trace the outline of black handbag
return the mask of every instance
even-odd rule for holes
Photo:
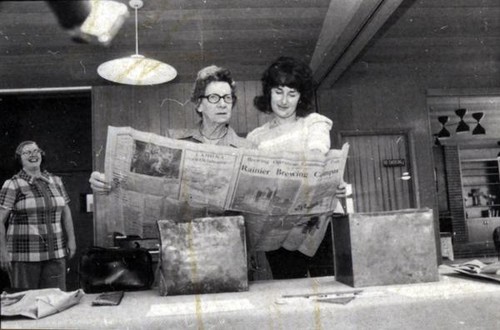
[[[154,280],[151,254],[145,248],[113,248],[91,247],[81,256],[79,264],[79,279],[80,287],[87,293],[96,293],[114,291],[127,291],[146,290],[150,288]]]

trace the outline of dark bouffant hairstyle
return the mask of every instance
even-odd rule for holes
[[[230,86],[232,91],[233,103],[233,108],[236,103],[236,83],[232,78],[231,73],[228,69],[220,67],[213,65],[201,69],[198,73],[197,76],[192,93],[191,98],[191,103],[192,101],[197,109],[201,101],[201,97],[205,95],[205,91],[207,86],[212,82],[227,82]],[[201,116],[201,113],[197,112],[200,116]]]
[[[34,141],[27,140],[20,143],[16,148],[14,160],[15,160],[15,163],[18,168],[20,171],[23,167],[22,162],[22,158],[21,160],[23,148],[27,145],[34,144],[39,145]],[[42,170],[44,169],[45,153],[42,149],[41,156],[41,164],[40,166]]]
[[[300,99],[296,111],[297,117],[304,117],[313,112],[314,86],[314,81],[312,75],[312,71],[308,65],[303,62],[291,57],[282,56],[269,66],[267,70],[263,74],[261,79],[262,85],[262,95],[254,97],[254,104],[257,109],[265,113],[272,113],[271,102],[271,89],[276,87],[283,86],[296,89],[300,94]]]

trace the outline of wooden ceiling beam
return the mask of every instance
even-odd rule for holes
[[[315,80],[320,83],[327,75],[337,61],[355,37],[361,28],[382,0],[332,0],[325,17],[321,31],[319,35],[316,47],[312,57],[310,65],[313,70]]]
[[[379,29],[399,6],[403,0],[332,0],[324,21],[322,30],[319,36],[317,45],[311,60],[311,66],[313,70],[315,79],[319,84],[319,89],[327,89],[331,87],[348,67]]]

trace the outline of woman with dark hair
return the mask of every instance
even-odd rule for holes
[[[330,130],[332,126],[332,121],[326,117],[313,112],[314,85],[311,69],[305,63],[290,57],[280,57],[265,71],[262,77],[262,95],[255,98],[254,103],[257,109],[265,113],[272,113],[273,117],[269,122],[255,129],[248,134],[247,139],[256,144],[258,149],[278,152],[284,150],[289,152],[300,153],[306,158],[309,153],[326,154],[330,148]],[[312,274],[310,267],[314,262],[314,256],[324,238],[330,221],[328,217],[323,215],[310,217],[305,216],[299,224],[293,227],[279,249],[265,252],[274,278],[279,279],[305,277]],[[336,197],[343,197],[345,191],[343,187],[339,187]],[[252,221],[251,217],[247,217],[246,221]]]
[[[297,117],[304,117],[313,112],[314,83],[311,70],[306,64],[290,57],[282,57],[277,59],[263,74],[261,79],[263,95],[255,97],[254,103],[258,110],[271,114],[274,112],[271,102],[273,92],[273,88],[277,88],[280,86],[286,86],[294,89],[300,93],[300,98],[295,110]]]
[[[265,72],[261,78],[263,95],[255,97],[254,104],[257,109],[265,113],[272,113],[274,119],[248,133],[247,139],[256,144],[259,150],[282,150],[284,146],[288,152],[304,152],[317,151],[324,154],[330,149],[330,130],[332,126],[331,120],[324,116],[313,112],[314,84],[311,70],[305,63],[289,57],[279,57]]]
[[[75,238],[71,213],[69,206],[69,197],[60,178],[51,174],[42,168],[45,154],[34,141],[23,141],[17,148],[15,154],[16,160],[20,166],[20,171],[10,179],[6,180],[0,192],[0,268],[10,274],[11,287],[24,290],[46,288],[59,288],[66,291],[66,257],[72,258],[76,250]],[[5,227],[8,223],[8,229],[6,234]]]

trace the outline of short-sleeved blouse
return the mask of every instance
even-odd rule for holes
[[[332,127],[332,121],[328,118],[317,113],[313,113],[305,117],[298,117],[296,121],[281,125],[276,125],[273,120],[253,130],[247,135],[247,139],[257,145],[257,148],[261,150],[283,150],[283,148],[290,152],[300,153],[310,150],[318,150],[325,154],[330,150],[330,131]]]
[[[27,262],[36,262],[66,257],[66,245],[62,222],[62,213],[64,208],[69,202],[69,197],[60,178],[44,171],[41,177],[34,178],[22,170],[10,179],[5,181],[0,192],[0,207],[11,212],[8,219],[7,242],[7,248],[12,261]]]

